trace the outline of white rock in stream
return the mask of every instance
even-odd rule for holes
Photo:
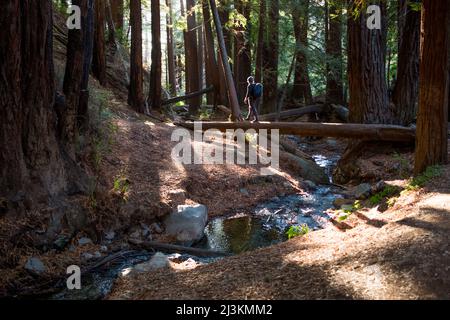
[[[206,206],[198,204],[199,205],[179,205],[176,212],[173,212],[164,222],[166,229],[166,233],[171,236],[173,236],[184,245],[189,246],[203,238],[204,234],[204,230],[206,226],[208,218],[207,210]]]
[[[136,265],[133,269],[133,271],[138,272],[148,272],[168,267],[170,267],[170,262],[166,255],[160,252],[158,252],[147,262],[146,262]]]

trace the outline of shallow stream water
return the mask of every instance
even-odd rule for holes
[[[333,207],[333,202],[339,195],[340,190],[332,186],[317,186],[306,193],[300,193],[274,198],[247,211],[224,217],[217,218],[209,222],[205,230],[205,238],[194,247],[237,254],[282,242],[288,239],[286,232],[292,226],[300,226],[306,224],[311,232],[329,226],[329,217],[325,211]],[[64,290],[49,298],[66,300],[75,299],[102,299],[110,292],[117,277],[127,273],[135,265],[150,259],[154,253],[143,251],[128,258],[123,259],[107,268],[84,276],[82,290]],[[313,157],[319,166],[323,167],[332,182],[332,171],[340,157],[328,158],[317,153]],[[181,262],[192,258],[197,264],[206,264],[216,260],[211,258],[200,258],[188,255],[176,255],[169,255],[169,259],[176,259]],[[299,147],[307,151],[308,147],[292,137],[298,143]]]

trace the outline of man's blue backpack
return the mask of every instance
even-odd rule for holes
[[[260,83],[256,83],[258,84],[255,84],[253,91],[253,96],[255,99],[258,98],[262,97],[263,91],[263,85]]]

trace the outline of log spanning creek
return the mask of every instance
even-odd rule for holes
[[[288,240],[287,232],[291,226],[302,226],[311,232],[327,227],[330,223],[327,210],[333,207],[333,201],[341,196],[342,190],[332,185],[316,185],[307,192],[277,197],[253,207],[246,211],[231,213],[225,216],[211,220],[206,227],[204,238],[192,247],[217,251],[233,255],[276,244]],[[139,268],[139,264],[148,261],[155,256],[154,252],[142,250],[124,254],[106,267],[87,273],[83,278],[83,286],[81,290],[74,290],[70,291],[66,289],[50,297],[52,299],[102,299],[111,291],[115,280],[120,276],[125,276],[134,270]],[[208,258],[176,253],[165,256],[168,261],[198,265],[207,264],[224,258],[219,257]],[[324,169],[332,183],[332,172],[339,159],[338,155],[328,158],[319,154],[312,154],[314,159],[318,165]],[[301,143],[299,139],[297,142],[301,149],[307,150],[309,145]]]

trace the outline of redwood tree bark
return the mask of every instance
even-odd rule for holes
[[[53,107],[55,94],[52,39],[52,1],[48,0],[36,1],[27,1],[11,0],[4,3],[0,12],[0,142],[2,149],[0,156],[0,195],[8,198],[23,190],[29,198],[38,195],[56,195],[65,190],[64,169],[56,136],[56,119]]]
[[[144,113],[143,79],[142,50],[142,17],[141,0],[130,0],[130,14],[131,36],[130,72],[130,84],[129,89],[128,104],[134,108],[137,112]]]
[[[167,24],[167,60],[169,83],[170,91],[171,95],[176,96],[177,92],[177,80],[175,64],[175,49],[173,29],[173,15],[172,0],[166,0],[166,4],[168,8],[167,19],[166,18]]]
[[[399,47],[397,79],[392,96],[392,101],[394,106],[395,124],[409,125],[414,121],[416,114],[416,105],[418,97],[419,85],[419,65],[420,43],[420,12],[412,10],[409,6],[406,5],[404,21],[401,32],[402,36],[399,40],[400,44]]]
[[[104,0],[95,0],[95,19],[94,52],[94,56],[93,63],[92,67],[94,76],[98,79],[101,85],[106,85],[106,60],[105,37],[105,15],[106,11],[105,4]]]
[[[202,0],[202,8],[204,29],[205,43],[205,59],[206,65],[205,69],[206,77],[206,86],[214,85],[214,91],[212,95],[208,94],[208,104],[214,103],[215,104],[221,103],[222,105],[226,100],[226,96],[224,101],[217,99],[219,99],[221,84],[219,76],[219,68],[216,57],[216,52],[214,42],[214,37],[212,29],[211,20],[211,15],[208,0]]]
[[[72,4],[80,7],[82,14],[82,22],[81,29],[72,29],[68,32],[67,55],[65,74],[63,86],[63,90],[65,97],[66,107],[59,120],[60,122],[59,126],[61,139],[69,155],[75,160],[75,141],[78,134],[77,117],[81,94],[83,77],[85,53],[84,51],[86,27],[86,19],[88,12],[88,0],[73,0]]]
[[[195,10],[193,10],[195,4],[195,0],[186,0],[187,20],[187,27],[186,38],[187,42],[185,43],[187,52],[186,59],[186,66],[188,78],[188,93],[196,92],[200,90],[200,86],[199,75],[197,43],[196,23]],[[189,105],[189,112],[192,114],[197,114],[201,103],[201,97],[198,96],[193,98],[188,101]]]
[[[328,24],[329,30],[328,28],[326,43],[326,50],[328,57],[331,61],[327,65],[327,76],[326,99],[327,103],[339,104],[340,105],[345,105],[343,87],[343,70],[342,47],[342,6],[339,1],[337,2],[329,1],[329,8],[327,16]]]
[[[123,30],[124,24],[124,0],[110,0],[113,20],[116,28],[117,29],[119,29]]]
[[[256,65],[255,70],[255,78],[256,82],[262,82],[263,75],[264,69],[263,71],[264,42],[265,34],[266,12],[266,0],[261,0],[259,10],[259,25],[257,45],[257,52],[255,64]]]
[[[264,66],[264,73],[263,77],[264,85],[263,103],[262,108],[262,113],[269,113],[276,110],[278,93],[278,70],[279,48],[279,0],[271,0],[269,8],[267,28],[270,35],[267,40],[266,45],[266,52],[265,56],[267,62]]]
[[[308,47],[309,9],[309,0],[305,0],[303,1],[296,1],[293,7],[292,17],[293,17],[294,32],[296,41],[300,46],[297,50],[297,58],[295,71],[294,75],[293,98],[307,104],[311,104],[312,100],[312,93],[309,75],[308,62],[306,54]]]
[[[152,22],[151,26],[152,30],[152,60],[150,76],[150,81],[149,104],[152,109],[161,110],[161,93],[162,89],[161,85],[162,81],[162,71],[161,36],[160,11],[160,0],[152,0],[151,2]]]
[[[350,95],[349,105],[350,109],[350,121],[357,123],[369,123],[388,124],[393,122],[393,116],[389,105],[386,79],[385,62],[385,56],[386,40],[384,33],[385,27],[380,30],[375,29],[371,31],[367,26],[367,20],[365,12],[368,1],[350,0],[349,5],[348,34],[348,71]],[[371,3],[380,4],[379,1],[371,1]]]
[[[428,166],[447,163],[448,159],[447,149],[448,113],[448,49],[449,43],[448,34],[449,8],[450,4],[446,1],[423,0],[422,11],[422,36],[420,70],[419,105],[417,124],[415,166],[414,173],[418,174],[424,171]]]
[[[236,81],[238,97],[241,102],[244,98],[246,93],[247,84],[246,80],[251,74],[251,60],[250,31],[250,6],[249,2],[245,2],[242,0],[235,0],[235,8],[246,20],[246,26],[237,21],[238,25],[236,29],[236,33],[234,51],[234,73]]]

